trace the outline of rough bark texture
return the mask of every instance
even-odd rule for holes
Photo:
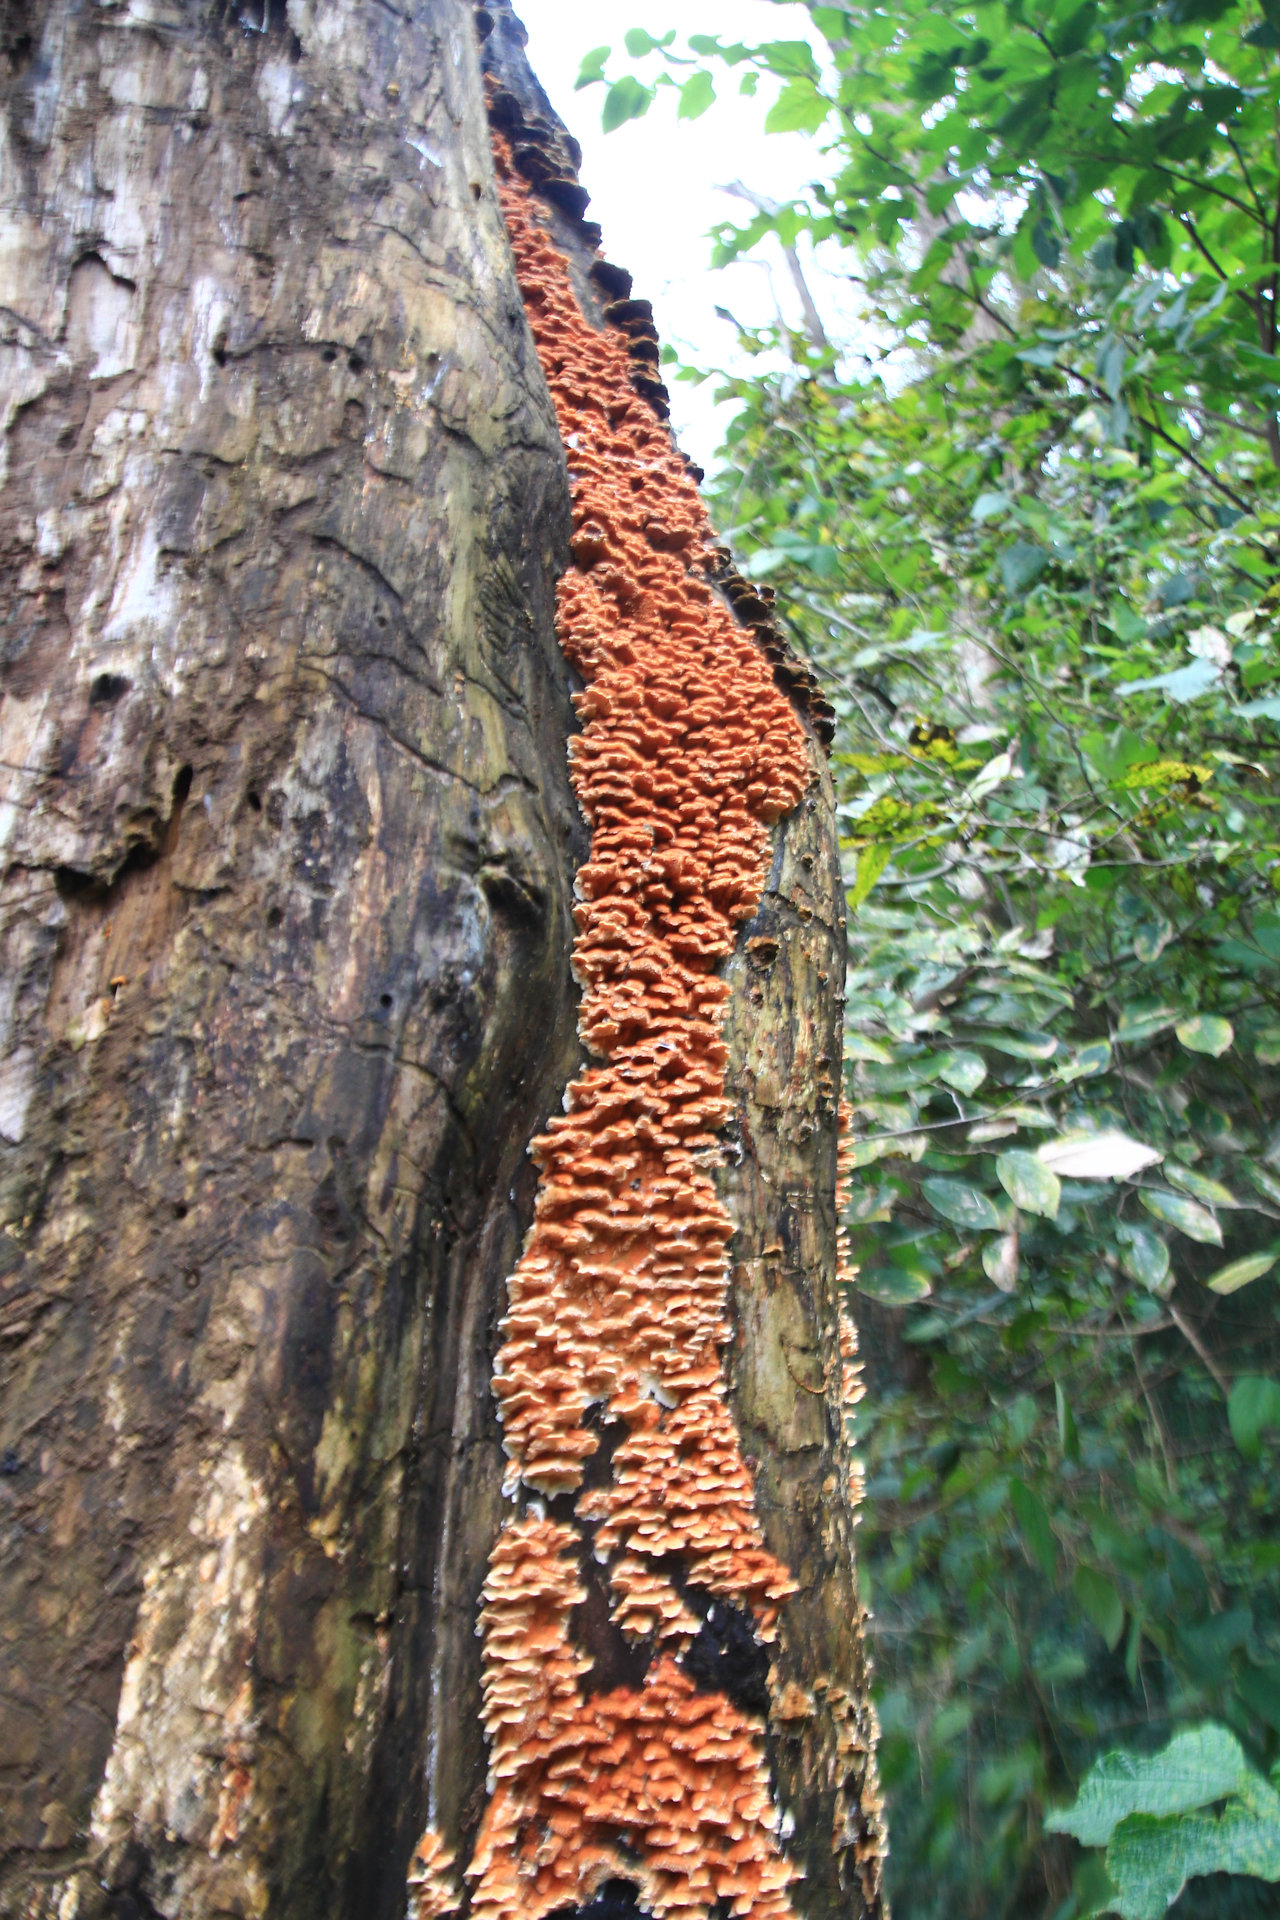
[[[488,1384],[502,1288],[529,1220],[533,1179],[525,1150],[579,1059],[569,965],[571,880],[585,842],[564,772],[570,694],[552,615],[568,530],[564,462],[497,215],[471,10],[455,0],[247,0],[243,8],[152,0],[7,0],[0,12],[0,427],[0,685],[0,1834],[0,1915],[378,1920],[403,1912],[408,1854],[428,1821],[466,1854],[484,1795],[475,1604],[500,1516],[501,1447]],[[806,1585],[787,1613],[775,1700],[796,1680],[771,1748],[810,1878],[799,1908],[814,1917],[861,1913],[857,1745],[834,1689],[865,1694],[841,1477],[831,1194],[841,945],[829,802],[818,797],[780,830],[776,881],[733,966],[732,1046],[743,1119],[724,1191],[740,1227],[734,1379],[770,1544]]]
[[[737,1230],[732,1250],[736,1336],[731,1369],[734,1405],[744,1445],[756,1462],[757,1501],[768,1546],[790,1568],[801,1589],[783,1610],[780,1643],[770,1681],[769,1744],[782,1802],[796,1823],[791,1851],[807,1877],[796,1904],[806,1916],[879,1916],[885,1837],[875,1755],[875,1722],[854,1551],[856,1517],[842,1391],[834,1197],[845,962],[844,902],[829,774],[815,752],[815,788],[779,829],[769,887],[729,966],[729,1082],[736,1104],[722,1186]]]
[[[395,1914],[426,1791],[451,1825],[482,1769],[473,1612],[498,1505],[499,1447],[487,1384],[492,1323],[528,1210],[526,1145],[576,1058],[567,911],[578,824],[566,783],[567,675],[555,644],[551,588],[566,529],[561,455],[494,204],[470,13],[434,0],[403,16],[358,0],[328,0],[282,20],[152,6],[33,8],[9,50],[4,279],[7,479],[0,501],[5,577],[4,1179],[3,1788],[6,1912],[59,1914],[73,1864],[92,1856],[72,1912],[151,1901],[162,1913]]]

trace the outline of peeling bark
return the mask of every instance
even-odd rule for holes
[[[426,1826],[443,1836],[427,1866],[470,1855],[485,1793],[476,1608],[501,1514],[502,1449],[489,1382],[505,1285],[533,1211],[527,1149],[580,1060],[570,966],[572,879],[587,844],[565,773],[571,691],[553,620],[570,527],[564,459],[497,210],[472,12],[457,0],[255,0],[180,9],[174,0],[11,0],[0,16],[0,568],[0,1647],[0,1915],[27,1920],[239,1916],[385,1920],[404,1911],[410,1854]],[[796,1906],[813,1917],[876,1911],[876,1892],[852,1864],[874,1813],[863,1783],[866,1695],[843,1483],[834,1319],[834,1097],[842,947],[828,795],[780,826],[772,886],[728,969],[737,1145],[722,1187],[737,1226],[733,1383],[768,1544],[805,1586],[784,1614],[775,1701],[815,1704],[777,1717],[770,1753],[809,1877]],[[801,667],[777,656],[791,694],[815,702]]]

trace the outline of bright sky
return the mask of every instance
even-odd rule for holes
[[[735,92],[740,69],[717,75],[718,101],[700,120],[677,122],[674,91],[661,95],[646,117],[605,135],[599,125],[605,89],[597,85],[576,93],[573,88],[584,53],[605,43],[615,48],[614,75],[633,69],[621,45],[627,28],[642,25],[658,37],[670,27],[745,41],[812,37],[806,8],[767,0],[684,0],[655,11],[655,0],[514,0],[528,33],[530,61],[558,113],[583,147],[582,182],[593,197],[588,216],[602,224],[605,255],[633,272],[636,296],[652,299],[660,335],[696,364],[726,367],[735,359],[735,329],[714,311],[722,306],[748,326],[769,324],[780,311],[789,324],[799,324],[799,305],[784,263],[774,244],[725,270],[712,271],[707,232],[726,217],[745,224],[751,209],[718,189],[737,180],[775,201],[793,196],[815,172],[814,145],[801,135],[764,135],[763,118],[773,93],[745,100]],[[727,416],[713,407],[711,382],[696,388],[672,382],[673,421],[683,447],[704,466],[709,465]],[[822,317],[834,338],[847,332],[848,284],[816,270],[810,283]]]

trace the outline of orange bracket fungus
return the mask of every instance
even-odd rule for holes
[[[582,990],[580,1032],[593,1057],[532,1151],[541,1174],[533,1226],[510,1284],[494,1381],[519,1514],[502,1528],[484,1591],[484,1717],[491,1745],[491,1795],[469,1872],[472,1914],[491,1920],[531,1920],[588,1901],[608,1879],[630,1879],[648,1912],[707,1916],[719,1905],[753,1920],[785,1920],[794,1872],[780,1848],[759,1723],[720,1693],[698,1690],[679,1662],[701,1625],[690,1596],[716,1596],[749,1613],[764,1640],[795,1583],[765,1547],[723,1377],[730,1223],[711,1178],[727,1111],[722,1013],[729,989],[717,971],[764,890],[771,824],[797,805],[809,777],[804,729],[761,652],[708,582],[720,567],[696,485],[649,402],[650,358],[633,353],[635,319],[647,345],[652,323],[633,301],[603,329],[585,315],[558,250],[500,136],[495,142],[500,194],[523,296],[570,464],[573,563],[559,585],[561,645],[583,681],[570,775],[593,838],[578,878],[573,968]],[[592,1661],[575,1649],[572,1615],[589,1597],[579,1569],[586,1552],[606,1568],[613,1623],[626,1639],[653,1649],[642,1682],[598,1693],[583,1686]],[[604,1474],[589,1473],[608,1428],[613,1438]]]
[[[428,1828],[415,1849],[408,1878],[409,1901],[408,1908],[409,1920],[443,1920],[459,1911],[463,1901],[453,1872],[454,1856],[435,1828]]]
[[[513,1509],[496,1539],[483,1592],[483,1717],[491,1751],[487,1802],[466,1880],[474,1920],[537,1920],[587,1904],[620,1880],[651,1915],[790,1920],[798,1870],[785,1856],[758,1713],[697,1678],[688,1654],[704,1623],[724,1608],[756,1648],[775,1640],[779,1607],[797,1586],[765,1544],[726,1386],[730,1220],[713,1184],[727,1115],[724,964],[767,883],[770,826],[796,807],[810,780],[809,745],[798,705],[825,734],[830,710],[773,625],[768,601],[736,576],[713,539],[692,471],[668,435],[651,309],[630,297],[629,277],[598,259],[588,271],[604,312],[590,311],[539,198],[579,221],[586,200],[571,175],[490,90],[498,187],[524,303],[567,455],[572,507],[571,564],[558,585],[558,628],[564,652],[581,679],[570,777],[592,838],[576,884],[574,975],[581,989],[580,1032],[590,1058],[531,1151],[540,1173],[533,1225],[511,1278],[494,1373]],[[450,1859],[430,1831],[416,1856],[414,1888],[419,1920],[454,1911]],[[605,1673],[584,1646],[588,1614],[620,1650]]]

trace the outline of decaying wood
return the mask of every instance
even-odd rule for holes
[[[504,1286],[532,1211],[533,1171],[524,1152],[579,1060],[570,960],[572,876],[586,843],[565,776],[570,680],[554,636],[554,586],[569,536],[564,460],[497,211],[472,13],[457,0],[293,0],[183,8],[172,0],[10,0],[1,14],[0,483],[0,834],[0,1914],[34,1920],[226,1915],[375,1920],[403,1913],[410,1851],[428,1824],[466,1859],[484,1801],[476,1603],[501,1514],[502,1450],[488,1383]],[[780,831],[772,886],[731,967],[732,1081],[742,1101],[723,1191],[738,1224],[733,1381],[769,1544],[805,1587],[785,1616],[770,1749],[809,1878],[798,1909],[815,1917],[875,1910],[862,1792],[867,1707],[842,1471],[834,1313],[834,1095],[842,953],[829,798],[823,788]]]

